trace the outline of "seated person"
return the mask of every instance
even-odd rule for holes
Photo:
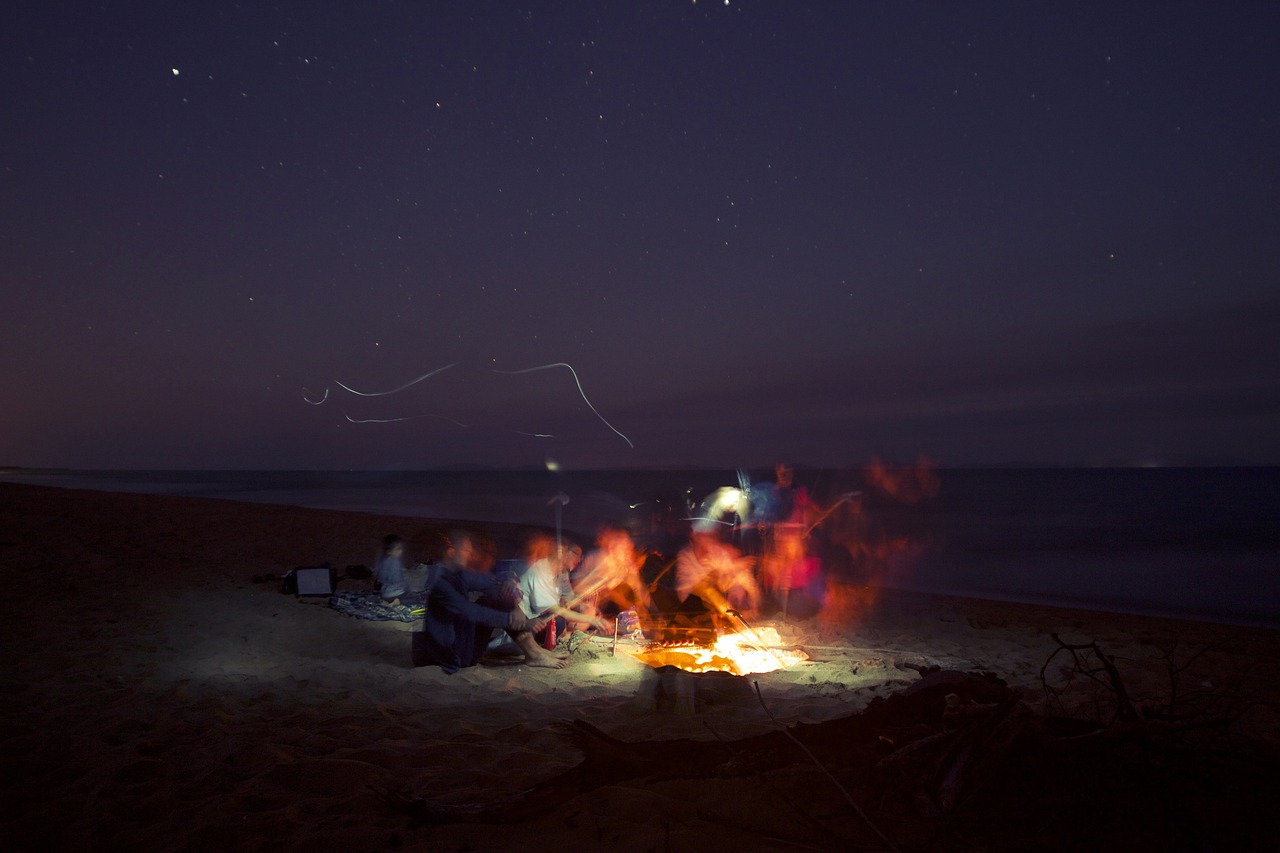
[[[546,536],[546,542],[531,550],[530,557],[536,557],[520,580],[521,601],[519,606],[530,620],[549,615],[557,620],[557,634],[563,634],[567,626],[590,625],[607,632],[610,626],[594,615],[572,609],[572,595],[566,597],[562,581],[581,559],[581,548],[571,543],[563,543],[554,555],[555,545]],[[540,633],[534,636],[542,644],[544,636]]]
[[[714,529],[695,525],[688,545],[678,553],[676,563],[676,595],[683,606],[700,604],[713,614],[724,614],[731,610],[749,613],[759,608],[760,592],[753,575],[754,558],[740,556],[737,550],[721,540]]]
[[[418,604],[409,594],[408,580],[403,558],[405,549],[403,539],[395,534],[388,534],[383,540],[382,550],[375,564],[375,576],[378,582],[381,600],[387,604],[404,604],[409,607]]]
[[[647,612],[651,605],[649,587],[642,579],[641,570],[646,556],[638,551],[628,531],[617,526],[604,526],[597,535],[597,547],[584,557],[580,566],[571,576],[576,596],[582,603],[581,609],[601,617],[610,618],[632,608]]]
[[[553,668],[565,667],[564,659],[538,646],[532,633],[546,628],[547,619],[529,619],[519,607],[520,591],[513,578],[504,579],[472,570],[468,567],[474,553],[474,546],[469,535],[462,532],[451,533],[442,569],[429,597],[421,637],[415,636],[414,665],[438,664],[447,674],[475,665],[483,654],[495,629],[505,629],[525,657],[526,665]],[[472,593],[480,593],[476,601],[471,598]]]

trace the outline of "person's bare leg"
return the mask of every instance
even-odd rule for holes
[[[566,660],[544,649],[539,645],[531,632],[527,631],[521,631],[514,634],[513,638],[516,644],[526,656],[525,663],[530,666],[544,667],[558,669],[566,666]]]

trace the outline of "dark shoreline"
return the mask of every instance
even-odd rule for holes
[[[386,531],[410,531],[425,540],[440,541],[448,530],[460,527],[478,532],[490,545],[498,559],[517,555],[524,539],[532,530],[553,530],[553,525],[504,520],[438,518],[335,507],[312,507],[219,497],[143,492],[123,492],[56,485],[35,485],[0,481],[0,505],[13,505],[39,493],[56,503],[53,493],[64,492],[74,502],[89,501],[106,517],[119,512],[132,513],[148,499],[179,502],[194,501],[190,509],[198,512],[201,506],[229,505],[237,511],[251,512],[256,509],[271,518],[286,518],[293,512],[326,514],[343,522],[334,524],[335,529],[349,529],[355,541],[366,540],[366,548],[332,560],[316,554],[309,562],[340,564],[369,562],[374,541]],[[1076,598],[994,590],[931,588],[885,580],[879,587],[905,594],[979,602],[990,602],[1071,612],[1110,613],[1126,616],[1264,630],[1280,630],[1280,614],[1261,612],[1250,614],[1158,609],[1133,600]],[[280,564],[281,571],[296,565],[309,564],[307,559],[299,559],[288,565]],[[0,522],[0,532],[9,525]]]

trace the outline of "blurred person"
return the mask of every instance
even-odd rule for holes
[[[562,554],[562,571],[556,576],[562,600],[568,600],[574,597],[574,593],[571,578],[573,571],[580,565],[583,558],[583,552],[581,546],[567,541],[562,541],[560,547]]]
[[[403,560],[405,549],[405,542],[398,534],[388,534],[383,540],[381,551],[375,565],[375,576],[379,586],[380,598],[384,603],[394,605],[403,603],[409,606],[420,602],[410,600],[407,572]]]
[[[564,541],[557,550],[551,537],[545,537],[545,542],[538,542],[530,552],[531,559],[538,554],[545,554],[531,561],[528,569],[520,579],[519,585],[522,596],[520,606],[526,617],[532,620],[547,617],[555,622],[557,636],[563,636],[567,629],[590,626],[606,632],[610,626],[593,614],[574,609],[572,588],[566,593],[562,581],[581,559],[581,547]],[[535,641],[545,646],[545,630],[535,633]]]
[[[782,526],[807,527],[820,510],[804,486],[796,486],[794,480],[794,467],[780,461],[775,466],[775,479],[773,483],[756,484],[751,487],[752,522],[763,530],[766,539]]]
[[[722,541],[714,527],[707,524],[695,524],[688,545],[677,554],[675,567],[676,577],[676,597],[683,606],[696,598],[713,614],[724,614],[731,610],[744,614],[756,613],[760,605],[760,591],[753,574],[754,558],[742,556],[737,549]]]
[[[806,618],[816,615],[820,611],[825,592],[825,579],[819,558],[809,553],[803,529],[789,525],[776,530],[769,549],[760,560],[760,582],[772,600],[771,604],[781,611],[784,618],[791,616]]]
[[[475,571],[468,567],[475,554],[475,547],[470,536],[462,531],[452,532],[439,575],[428,598],[423,630],[414,634],[414,665],[439,665],[443,671],[450,674],[479,662],[495,630],[505,630],[525,657],[528,666],[559,668],[566,666],[564,659],[538,646],[533,634],[546,628],[547,619],[530,619],[519,606],[522,595],[515,579]]]
[[[603,619],[609,619],[626,610],[635,609],[647,611],[651,606],[649,590],[641,575],[645,554],[638,552],[628,530],[612,525],[606,525],[599,530],[595,548],[586,555],[572,575],[572,583],[576,597],[580,599],[582,611]]]

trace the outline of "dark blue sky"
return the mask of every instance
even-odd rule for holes
[[[105,468],[417,468],[466,463],[569,466],[845,464],[928,455],[940,464],[1280,462],[1280,25],[1265,3],[684,3],[20,3],[0,36],[6,116],[0,142],[3,218],[0,222],[0,464]],[[395,394],[381,393],[454,365]]]

